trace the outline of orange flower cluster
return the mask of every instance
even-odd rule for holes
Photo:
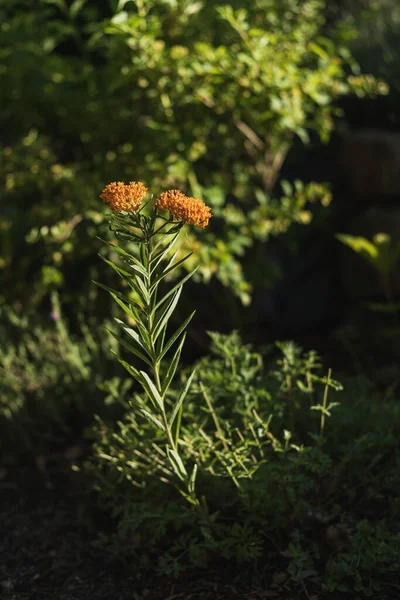
[[[211,217],[211,210],[202,200],[191,197],[187,197],[184,193],[179,190],[169,190],[157,196],[157,200],[155,204],[158,210],[166,210],[176,219],[204,228],[208,225],[209,220]]]
[[[125,184],[122,182],[114,182],[107,185],[100,195],[100,198],[109,204],[114,213],[116,213],[121,210],[126,211],[136,211],[140,206],[141,202],[148,190],[142,182],[130,182],[129,184]]]

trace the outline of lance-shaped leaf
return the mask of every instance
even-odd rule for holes
[[[180,395],[173,409],[169,422],[169,425],[171,428],[177,415],[181,407],[189,389],[196,371],[194,370],[188,378],[184,387],[180,394]]]
[[[103,261],[115,270],[120,276],[125,278],[128,279],[132,278],[132,273],[125,270],[114,263],[112,261],[101,255],[99,255]]]
[[[170,265],[171,261],[173,261],[177,255],[179,251],[179,247],[174,253],[171,259],[167,264],[168,265],[164,268],[160,268],[160,273],[158,274],[155,272],[157,271],[157,267],[152,270],[151,274],[154,280],[155,277],[155,281],[152,283],[152,287],[156,287],[161,279],[161,276],[165,269]]]
[[[176,372],[180,357],[182,349],[186,336],[186,331],[181,339],[180,343],[171,361],[164,380],[162,387],[162,395],[165,396],[165,394],[168,390],[174,376]]]
[[[118,215],[114,215],[110,224],[110,229],[115,232],[116,236],[125,241],[143,243],[144,239],[138,233],[134,233],[130,227],[132,227],[140,231],[140,225],[136,216],[126,213],[121,213]]]
[[[132,242],[143,243],[143,239],[139,236],[133,233],[127,229],[125,228],[118,228],[116,229],[112,229],[118,238],[119,239],[123,241]]]
[[[129,306],[120,298],[115,293],[110,293],[111,296],[118,305],[123,309],[125,313],[136,321],[140,321],[140,316],[139,312],[142,309],[135,302],[129,301]]]
[[[167,243],[167,245],[150,259],[150,263],[152,267],[151,270],[151,274],[153,274],[155,270],[162,261],[168,254],[172,249],[176,243],[178,239],[179,233],[175,234],[171,241]]]
[[[142,408],[141,407],[140,412],[144,418],[145,418],[159,429],[164,432],[165,432],[165,427],[162,422],[150,413],[144,409]]]
[[[173,450],[167,445],[167,453],[170,463],[179,479],[186,482],[188,475],[182,460],[177,452]]]
[[[127,314],[136,320],[140,319],[139,312],[144,312],[141,306],[127,295],[120,292],[106,285],[96,281],[93,281],[94,284],[108,292],[112,297]]]
[[[140,371],[140,375],[141,374],[144,381],[144,385],[143,386],[155,406],[157,406],[162,413],[163,410],[163,400],[159,392],[154,384],[151,380],[147,373]]]
[[[150,259],[150,263],[152,263],[159,257],[159,253],[164,251],[166,247],[162,244],[165,242],[165,239],[162,235],[157,243],[152,247],[152,251]],[[162,251],[157,249],[162,248]],[[173,241],[171,240],[172,241],[168,243],[170,243]]]
[[[152,289],[153,288],[157,287],[162,280],[170,273],[181,265],[191,256],[192,256],[193,252],[191,252],[183,258],[178,261],[170,266],[167,266],[166,268],[158,278],[152,285]]]
[[[164,268],[162,272],[163,272],[170,267],[173,263],[176,257],[179,252],[180,248],[178,247],[175,251],[172,256],[168,261],[166,266]]]
[[[121,365],[126,369],[129,374],[143,385],[143,379],[138,370],[120,357],[113,351],[111,351],[117,358]]]
[[[146,363],[148,366],[152,367],[152,362],[146,357],[147,356],[132,344],[125,340],[120,338],[117,334],[110,329],[106,328],[107,331],[118,341],[120,345]]]
[[[144,296],[141,289],[138,284],[138,279],[133,276],[130,277],[130,278],[126,280],[130,288],[136,293],[140,300],[146,308],[147,304],[146,295]]]
[[[132,274],[116,265],[111,261],[100,255],[103,261],[110,266],[123,278],[127,281],[129,285],[138,295],[141,300],[144,304],[148,304],[147,297],[148,297],[148,293],[142,281],[138,275],[134,276]],[[141,286],[139,285],[139,281],[143,285]]]
[[[149,356],[153,357],[150,340],[147,329],[146,320],[147,322],[147,316],[141,308],[140,313],[142,314],[138,314],[135,320],[135,324],[139,332],[142,339],[142,343],[141,346],[146,349]],[[117,319],[114,319],[120,322],[125,327],[125,323]]]
[[[108,245],[125,259],[128,264],[133,263],[137,269],[140,271],[143,276],[147,276],[146,271],[143,266],[136,258],[136,257],[119,246],[111,242],[109,242],[98,237],[98,239]]]
[[[172,298],[171,301],[164,310],[155,324],[153,332],[154,340],[155,342],[159,335],[168,322],[177,305],[182,289],[182,287],[177,290],[175,294]]]
[[[189,323],[193,317],[196,311],[193,311],[189,316],[175,332],[169,339],[165,346],[162,350],[160,355],[159,356],[159,360],[161,360],[175,342],[184,331]]]
[[[153,357],[152,353],[151,346],[147,345],[140,335],[132,328],[127,326],[124,322],[117,318],[115,320],[121,327],[136,343],[139,347],[141,349],[152,359]],[[151,366],[152,362],[150,365]]]
[[[144,244],[143,243],[140,247],[140,257],[141,261],[146,273],[146,278],[147,276],[147,269],[149,260],[147,252],[148,252],[148,246]]]
[[[158,310],[162,305],[179,287],[183,286],[183,284],[193,276],[199,267],[197,266],[192,272],[187,275],[182,279],[158,302],[155,307],[155,310]]]
[[[150,304],[150,294],[145,283],[139,278],[137,277],[135,281],[141,293],[141,297],[144,298],[145,304],[148,305]],[[130,282],[133,282],[132,278]]]

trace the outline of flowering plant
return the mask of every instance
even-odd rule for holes
[[[172,334],[167,336],[169,320],[177,306],[184,284],[194,273],[195,269],[185,276],[164,295],[160,295],[160,283],[174,270],[187,260],[191,253],[176,261],[177,252],[169,256],[177,241],[182,228],[186,223],[205,228],[211,217],[211,211],[202,200],[190,197],[178,190],[169,190],[144,203],[147,189],[142,182],[131,182],[127,185],[121,182],[115,182],[106,186],[100,197],[109,204],[113,212],[110,225],[119,239],[140,244],[139,258],[115,244],[111,244],[127,267],[123,268],[107,259],[103,259],[127,282],[135,298],[97,283],[109,292],[135,325],[130,327],[120,319],[115,319],[124,334],[120,341],[121,345],[148,366],[146,372],[118,357],[120,362],[142,387],[149,401],[147,406],[138,395],[135,401],[142,416],[160,430],[165,440],[165,448],[160,452],[166,463],[163,472],[178,479],[180,492],[194,505],[198,505],[195,490],[196,464],[189,475],[179,453],[180,427],[183,404],[194,375],[194,371],[189,376],[175,403],[167,403],[168,392],[177,370],[186,334],[186,329],[194,314],[190,314]],[[162,369],[164,362],[170,363]]]

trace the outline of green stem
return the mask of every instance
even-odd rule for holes
[[[146,253],[146,281],[149,298],[146,309],[147,314],[148,330],[152,354],[152,367],[157,389],[162,398],[162,411],[161,415],[167,436],[169,444],[174,451],[177,451],[176,445],[168,421],[164,404],[164,397],[162,393],[162,388],[159,367],[159,361],[156,352],[156,346],[153,339],[153,326],[152,305],[150,293],[152,281],[151,280],[151,267],[152,245],[151,240],[153,236],[152,232],[148,232],[145,243]]]

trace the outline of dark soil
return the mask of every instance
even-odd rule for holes
[[[155,579],[145,581],[137,576],[134,562],[123,564],[115,557],[107,546],[106,537],[100,533],[97,521],[99,516],[80,476],[70,470],[70,463],[64,459],[54,461],[39,459],[36,465],[9,465],[0,468],[0,598],[6,600],[234,600],[258,600],[262,599],[283,600],[288,599],[288,591],[277,589],[261,590],[236,573],[232,576],[223,575],[217,571],[204,573],[174,581]],[[291,593],[290,598],[300,600],[304,593],[299,589],[295,596]]]

